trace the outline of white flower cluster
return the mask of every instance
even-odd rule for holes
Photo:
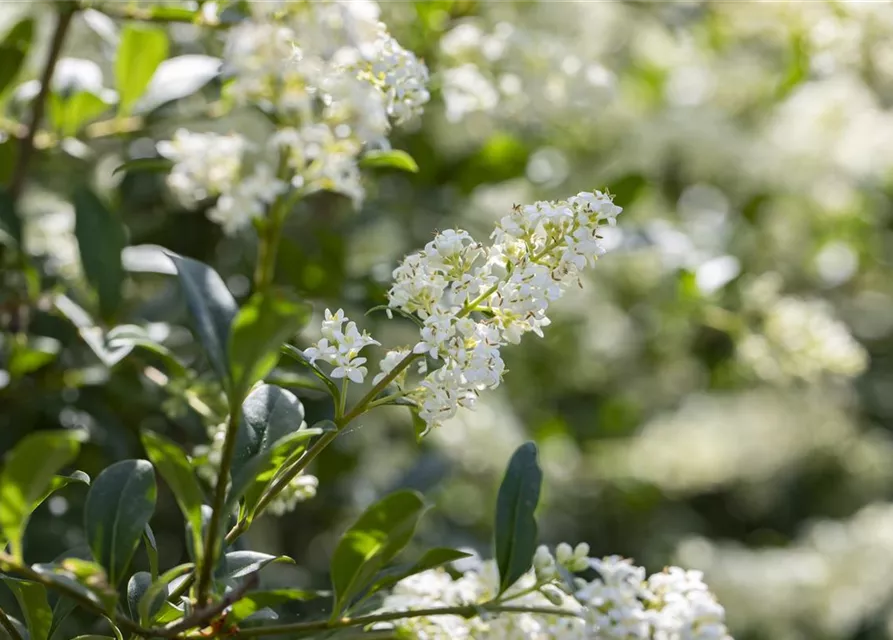
[[[389,292],[389,307],[419,316],[423,324],[419,342],[411,348],[414,354],[425,354],[443,365],[428,374],[408,395],[419,403],[420,415],[431,428],[454,416],[459,407],[471,407],[482,389],[498,387],[505,367],[499,349],[507,343],[518,343],[523,334],[531,331],[542,337],[542,328],[550,324],[546,312],[550,303],[557,299],[568,285],[579,282],[580,269],[592,264],[603,251],[599,241],[599,226],[606,221],[613,224],[620,210],[607,194],[583,192],[565,201],[541,202],[517,207],[498,224],[489,247],[474,241],[467,232],[453,229],[441,233],[422,250],[406,257],[394,272],[395,281]],[[392,366],[394,355],[388,353],[381,367]]]
[[[265,209],[275,198],[286,190],[286,184],[277,178],[269,165],[259,162],[254,166],[253,172],[247,173],[244,168],[243,158],[250,146],[242,136],[236,134],[196,133],[181,128],[175,132],[172,140],[159,142],[157,147],[160,154],[175,163],[167,179],[168,185],[181,202],[190,207],[205,199],[217,197],[216,203],[208,212],[209,219],[221,225],[225,233],[234,234],[250,223],[252,219],[262,216]]]
[[[818,382],[827,377],[854,378],[864,371],[868,363],[868,356],[862,345],[853,338],[847,326],[833,316],[830,305],[820,300],[809,300],[779,295],[780,280],[769,274],[751,285],[745,293],[746,300],[760,318],[759,331],[746,334],[737,346],[738,358],[759,377],[772,382],[789,382],[795,380]]]
[[[281,154],[290,174],[280,181],[271,165],[259,162],[251,173],[243,169],[243,158],[250,145],[242,136],[177,132],[173,140],[159,143],[158,152],[176,163],[167,183],[175,194],[188,207],[208,198],[219,197],[209,216],[231,234],[246,226],[287,189],[287,181],[303,193],[325,190],[346,194],[358,207],[364,196],[358,164],[360,153],[368,146],[386,146],[391,123],[403,124],[420,114],[429,97],[427,68],[415,55],[401,47],[378,19],[378,4],[364,0],[322,0],[311,3],[298,1],[251,3],[252,16],[228,31],[224,53],[225,66],[230,77],[225,86],[226,95],[237,105],[254,104],[274,113],[282,127],[270,140],[272,150]]]
[[[226,431],[226,423],[208,426],[209,444],[196,446],[193,451],[197,474],[210,484],[214,484],[218,478]],[[318,485],[318,478],[305,472],[292,479],[287,486],[266,507],[267,511],[277,516],[293,511],[297,504],[311,499],[316,496]],[[300,428],[304,428],[307,424],[302,424]]]
[[[360,352],[365,346],[381,344],[369,336],[365,331],[361,335],[354,321],[348,321],[341,308],[333,315],[327,308],[321,331],[323,337],[314,346],[304,350],[304,356],[314,365],[319,359],[334,366],[330,376],[334,378],[346,378],[356,383],[362,383],[367,372],[366,367],[362,366],[366,361],[366,357],[359,357]]]
[[[671,567],[646,579],[645,569],[617,556],[600,559],[588,558],[588,545],[582,544],[575,548],[561,543],[554,558],[544,545],[537,550],[534,567],[499,599],[516,607],[552,609],[557,613],[496,613],[467,619],[454,615],[407,618],[394,623],[398,630],[426,640],[465,638],[477,640],[581,640],[593,638],[616,640],[731,640],[724,624],[724,611],[704,584],[700,572]],[[492,602],[498,593],[499,578],[495,562],[480,562],[455,579],[444,569],[430,570],[402,580],[384,600],[381,611],[410,611],[414,609],[474,605]],[[567,580],[559,577],[561,570],[575,574],[591,569],[599,575],[591,582],[578,577]]]

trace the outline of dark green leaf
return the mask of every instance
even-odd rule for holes
[[[153,531],[147,523],[143,535],[144,546],[150,568],[150,574],[153,581],[158,578],[159,573],[158,554],[158,549],[156,540]]]
[[[227,579],[232,579],[241,578],[257,571],[274,562],[281,562],[294,564],[294,560],[286,556],[276,556],[253,551],[233,551],[225,554],[221,569],[221,577]]]
[[[115,364],[134,348],[138,347],[154,354],[165,363],[172,377],[188,377],[189,372],[183,363],[179,361],[173,353],[163,345],[152,339],[146,329],[140,326],[127,324],[129,325],[119,325],[110,330],[106,336],[106,345],[111,353],[115,354],[116,359]]]
[[[202,516],[201,512],[204,496],[192,467],[181,447],[154,432],[146,431],[142,435],[142,441],[148,456],[172,491],[179,507],[190,526],[193,538],[193,548],[202,551]]]
[[[304,450],[309,439],[324,432],[320,429],[302,429],[281,438],[242,465],[238,473],[234,475],[226,505],[227,512],[232,511],[243,496],[245,497],[240,516],[252,520],[258,503],[264,491],[274,481],[278,471],[287,467],[286,463]]]
[[[309,318],[310,308],[282,291],[272,290],[266,293],[253,295],[239,311],[233,323],[229,340],[230,373],[233,383],[232,402],[240,402],[253,384],[272,371],[279,359],[279,350],[283,343],[299,331]]]
[[[380,572],[370,587],[363,595],[363,600],[377,592],[391,587],[405,578],[470,556],[471,554],[450,548],[436,548],[428,550],[416,563],[391,568]]]
[[[332,557],[330,571],[335,593],[333,619],[338,617],[350,603],[352,598],[369,586],[376,574],[408,544],[425,509],[424,503],[420,495],[414,491],[404,490],[389,495],[369,507],[345,533],[339,542]]]
[[[340,397],[340,391],[337,385],[321,370],[305,358],[301,350],[289,344],[283,344],[280,349],[282,354],[286,355],[309,369],[326,387],[337,407]]]
[[[154,510],[156,498],[156,483],[152,464],[144,460],[124,460],[107,467],[96,479],[87,497],[84,512],[85,532],[95,559],[107,569],[111,585],[116,585],[122,579]]]
[[[417,442],[421,442],[424,437],[430,432],[430,425],[419,415],[418,408],[410,408],[413,427],[416,439]]]
[[[50,487],[42,497],[37,500],[35,507],[40,504],[53,493],[73,483],[83,484],[89,486],[90,482],[89,476],[85,473],[81,471],[76,471],[68,476],[56,476],[52,479]]]
[[[498,493],[495,524],[495,554],[500,577],[500,594],[510,587],[530,569],[537,542],[537,526],[534,514],[539,498],[542,479],[542,472],[538,464],[536,444],[528,442],[518,448],[511,458]]]
[[[292,601],[306,601],[329,596],[331,592],[315,591],[309,591],[294,589],[278,589],[265,591],[253,591],[248,593],[241,599],[232,605],[228,619],[236,623],[254,614],[262,609],[279,605]]]
[[[111,636],[106,636],[94,635],[81,635],[74,638],[73,640],[115,640],[115,638]]]
[[[17,163],[18,155],[18,139],[11,137],[7,137],[0,142],[0,185],[8,184]],[[5,221],[6,215],[0,212],[0,230],[7,234],[18,244],[20,239],[13,233],[11,229],[7,229]],[[1,234],[0,236],[0,243],[4,242]],[[4,191],[0,188],[0,195]]]
[[[167,173],[173,166],[174,162],[166,158],[156,157],[151,158],[138,158],[127,161],[115,168],[111,175],[115,175],[121,172],[133,173],[136,172],[153,172]]]
[[[7,368],[11,377],[17,379],[40,369],[56,359],[61,348],[61,342],[52,338],[41,336],[18,335],[10,340],[11,348]]]
[[[281,438],[300,429],[304,423],[304,409],[299,399],[293,393],[276,386],[263,384],[256,387],[242,403],[240,424],[237,432],[233,462],[234,476],[244,463],[261,452],[269,449]]]
[[[400,150],[374,150],[366,153],[360,160],[360,166],[364,168],[391,168],[414,173],[418,172],[419,168],[415,160],[407,152]]]
[[[6,576],[1,577],[12,592],[16,599],[22,611],[28,631],[30,640],[48,640],[52,625],[53,615],[47,600],[46,588],[39,583],[16,579]]]
[[[8,456],[0,476],[0,532],[9,543],[13,557],[18,561],[22,560],[21,540],[30,515],[36,507],[52,490],[56,472],[71,461],[77,454],[81,442],[86,439],[83,431],[45,431],[31,434],[22,439]]]
[[[3,62],[0,66],[0,94],[4,93],[19,73],[33,39],[34,31],[34,18],[28,17],[15,24],[0,44],[0,58]]]
[[[151,624],[156,611],[160,609],[162,604],[166,599],[168,595],[168,588],[171,582],[180,577],[192,571],[195,565],[191,563],[186,563],[173,568],[164,573],[160,578],[153,582],[149,588],[143,593],[138,604],[139,618],[141,624],[147,626]]]
[[[169,48],[167,35],[163,29],[138,23],[130,22],[123,27],[115,65],[116,88],[119,94],[119,114],[126,116],[147,87],[158,65],[167,57]]]
[[[142,598],[153,583],[153,579],[150,573],[141,571],[132,575],[128,582],[126,591],[128,607],[130,615],[133,619],[139,619],[139,604]]]
[[[193,319],[195,329],[212,366],[222,381],[229,382],[228,351],[228,342],[232,326],[238,310],[236,303],[219,274],[211,268],[203,263],[168,252],[168,255],[174,263],[187,306]]]
[[[101,314],[107,318],[111,317],[121,302],[121,290],[125,275],[121,260],[121,252],[126,244],[126,231],[118,215],[114,213],[90,190],[83,188],[75,192],[74,201],[76,216],[75,233],[78,243],[84,273],[98,295]]]

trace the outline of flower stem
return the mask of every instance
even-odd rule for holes
[[[211,580],[212,568],[215,564],[218,552],[221,523],[223,521],[226,495],[235,449],[236,434],[238,429],[241,408],[239,402],[233,402],[230,411],[222,454],[220,468],[217,479],[212,512],[209,523],[202,556],[196,596],[198,606],[202,606],[206,603]]]
[[[9,184],[9,195],[13,201],[17,200],[21,193],[27,174],[29,162],[34,150],[35,137],[42,121],[54,71],[73,17],[77,8],[76,5],[67,5],[59,13],[56,27],[53,34],[47,59],[40,80],[40,89],[32,104],[30,121],[25,135],[21,140],[17,164]]]
[[[355,627],[410,618],[451,615],[467,618],[475,617],[482,611],[497,613],[527,613],[573,617],[580,617],[580,612],[552,607],[530,607],[503,605],[491,602],[477,605],[465,605],[450,607],[438,607],[406,611],[387,612],[356,617],[288,624],[260,627],[242,630],[234,637],[243,638],[291,634],[310,634],[323,631]]]

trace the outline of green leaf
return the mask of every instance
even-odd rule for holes
[[[111,585],[117,585],[123,577],[147,524],[154,511],[157,489],[152,464],[144,460],[124,460],[107,467],[96,479],[87,497],[84,513],[86,535],[95,559],[107,568]]]
[[[150,568],[150,574],[153,580],[157,579],[159,574],[158,553],[157,543],[153,532],[150,526],[147,523],[143,535],[144,546]]]
[[[117,167],[113,170],[112,175],[115,175],[121,172],[125,172],[129,173],[138,172],[167,173],[174,165],[173,161],[165,158],[157,157],[139,158],[127,161]]]
[[[279,359],[279,350],[283,343],[299,331],[309,318],[310,308],[279,289],[264,293],[254,294],[239,311],[232,326],[229,342],[230,373],[233,382],[231,401],[240,403],[251,386],[272,371]]]
[[[151,625],[155,612],[161,609],[162,604],[166,599],[168,595],[168,586],[174,580],[192,571],[195,565],[191,563],[186,563],[173,568],[164,573],[160,578],[153,582],[149,588],[144,592],[139,601],[138,607],[140,623],[145,626]]]
[[[139,604],[142,598],[151,586],[154,580],[149,572],[141,571],[132,575],[128,582],[126,591],[127,603],[131,618],[135,619],[139,619]]]
[[[57,491],[73,483],[83,484],[89,486],[90,482],[89,476],[85,473],[81,471],[76,471],[68,476],[55,476],[52,480],[49,488],[43,496],[36,501],[35,507],[40,505],[44,500]]]
[[[395,567],[380,572],[376,579],[363,595],[363,600],[377,592],[391,587],[407,577],[471,556],[471,554],[454,549],[443,547],[428,550],[419,560],[412,564]]]
[[[302,351],[290,344],[283,344],[280,349],[281,353],[291,358],[302,365],[308,368],[319,380],[323,382],[336,405],[338,405],[340,397],[340,391],[337,385],[321,370],[304,357]]]
[[[374,150],[366,153],[360,160],[360,166],[364,168],[391,168],[413,173],[417,173],[419,168],[416,162],[407,152],[400,150]]]
[[[115,640],[115,638],[111,636],[89,635],[81,635],[74,638],[73,640]]]
[[[34,33],[34,18],[28,17],[15,24],[0,44],[0,59],[3,63],[0,67],[0,94],[4,93],[18,75],[33,39]]]
[[[16,579],[6,576],[1,577],[12,592],[22,611],[28,631],[30,640],[48,640],[53,618],[52,610],[49,606],[45,587],[39,583]]]
[[[200,17],[200,12],[188,8],[164,5],[155,5],[147,8],[146,11],[150,19],[161,21],[169,21],[184,22],[193,21]]]
[[[252,551],[233,551],[225,554],[224,558],[220,571],[220,577],[226,579],[235,579],[244,577],[257,571],[274,562],[281,562],[295,564],[294,560],[286,556],[278,556]]]
[[[495,555],[500,577],[499,594],[503,593],[530,569],[536,548],[537,536],[537,526],[534,514],[539,498],[542,479],[542,472],[538,464],[536,445],[531,441],[520,446],[512,456],[498,493],[495,524]]]
[[[352,598],[368,586],[378,572],[408,544],[414,533],[419,520],[426,508],[420,495],[415,491],[403,490],[389,495],[369,507],[345,533],[338,543],[332,557],[330,571],[335,594],[332,617],[336,619],[349,605]]]
[[[202,535],[202,516],[201,512],[204,496],[191,464],[182,449],[174,443],[154,432],[146,431],[142,435],[142,441],[148,456],[172,491],[179,507],[190,526],[193,546],[200,556],[203,548]],[[197,563],[201,562],[200,557]]]
[[[193,94],[219,75],[222,65],[221,59],[210,56],[197,54],[187,54],[167,59],[159,64],[147,88],[139,102],[135,111],[143,113],[153,110],[164,104]]]
[[[111,105],[102,98],[88,91],[77,91],[69,95],[64,95],[55,92],[51,94],[48,101],[50,118],[53,125],[63,137],[71,137],[76,135],[85,124],[101,115],[110,109]]]
[[[128,115],[136,101],[142,96],[159,64],[167,58],[169,46],[167,35],[161,28],[131,22],[126,24],[122,30],[115,66],[116,85],[119,95],[119,114]]]
[[[276,590],[252,591],[246,594],[238,601],[232,605],[228,619],[235,623],[239,622],[265,608],[276,606],[292,601],[306,601],[329,596],[331,592],[317,591],[310,591],[294,589],[278,589]]]
[[[117,591],[109,585],[107,575],[103,567],[94,562],[77,558],[66,558],[57,562],[32,565],[31,569],[42,575],[45,579],[58,585],[62,589],[76,592],[107,613],[113,612],[117,601]],[[67,615],[64,610],[68,607],[63,607],[62,614]]]
[[[34,509],[52,492],[57,471],[74,459],[85,436],[82,431],[44,431],[31,434],[22,439],[8,456],[0,476],[0,532],[10,544],[12,557],[22,562],[22,537],[29,518]]]
[[[171,377],[185,377],[189,375],[188,369],[172,352],[163,345],[151,338],[149,332],[143,327],[136,325],[127,324],[116,326],[106,334],[106,345],[116,359],[112,364],[116,364],[128,353],[134,348],[141,348],[153,354],[163,361],[167,367]]]
[[[221,277],[210,267],[200,262],[167,252],[175,266],[181,287],[197,333],[212,366],[224,384],[229,382],[229,370],[228,343],[232,325],[238,311],[236,303]]]
[[[431,427],[420,415],[417,407],[411,407],[410,410],[413,427],[416,439],[419,444],[430,431]]]
[[[270,447],[263,450],[244,464],[238,473],[234,475],[231,488],[227,497],[226,508],[227,512],[234,510],[240,499],[244,496],[240,517],[251,521],[264,490],[275,480],[278,471],[287,467],[287,461],[304,450],[309,439],[324,432],[320,429],[302,429],[279,439]]]
[[[111,317],[121,303],[121,290],[125,275],[121,260],[121,253],[126,244],[126,230],[119,216],[108,208],[93,192],[86,188],[81,188],[74,194],[74,203],[76,216],[75,231],[85,275],[98,294],[100,311],[105,318]]]
[[[43,367],[56,359],[61,348],[61,343],[57,340],[46,336],[20,335],[10,339],[11,351],[7,366],[10,376],[14,379],[18,379]]]
[[[281,438],[300,429],[304,423],[305,411],[300,401],[293,393],[276,386],[263,384],[256,387],[242,403],[240,423],[237,430],[233,463],[234,475],[250,459],[262,452],[268,450]]]

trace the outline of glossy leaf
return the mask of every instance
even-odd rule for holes
[[[0,43],[0,58],[3,62],[0,66],[0,94],[4,93],[19,74],[33,39],[34,33],[34,18],[28,17],[15,24]]]
[[[286,462],[304,450],[308,441],[313,437],[323,433],[322,429],[302,429],[281,438],[242,465],[238,473],[234,476],[226,504],[227,512],[234,510],[239,501],[244,497],[244,502],[239,516],[251,520],[264,491],[274,480],[278,471],[286,466]]]
[[[418,165],[411,155],[404,151],[400,150],[374,150],[366,153],[360,160],[360,166],[364,168],[390,168],[413,173],[417,173],[419,169]]]
[[[232,579],[241,578],[260,570],[266,566],[274,562],[281,562],[294,564],[294,560],[286,556],[278,556],[252,551],[234,551],[225,554],[220,570],[220,577],[226,579]]]
[[[153,578],[151,574],[143,570],[132,575],[128,582],[126,592],[127,603],[130,616],[134,619],[139,619],[139,604],[142,598],[151,586],[153,582]]]
[[[192,466],[181,447],[154,432],[146,431],[142,435],[142,441],[149,458],[172,491],[179,507],[189,525],[193,538],[193,549],[202,550],[202,507],[204,496]]]
[[[229,340],[230,374],[233,382],[231,401],[240,402],[254,383],[260,380],[273,370],[279,358],[279,350],[282,344],[300,330],[309,318],[311,308],[280,290],[272,290],[266,293],[253,295],[239,311],[233,323]]]
[[[238,311],[236,303],[221,277],[210,267],[200,262],[171,253],[168,253],[176,268],[182,291],[196,331],[211,364],[221,380],[228,383],[229,379],[229,370],[228,343],[232,325]]]
[[[144,546],[150,568],[150,573],[153,580],[157,578],[159,574],[158,553],[157,543],[153,531],[147,523],[143,535]]]
[[[50,486],[44,495],[36,502],[35,506],[39,505],[55,492],[73,483],[86,485],[89,486],[90,482],[89,476],[85,473],[81,471],[75,471],[67,476],[56,475],[52,480]]]
[[[53,613],[48,603],[46,588],[39,583],[11,578],[3,575],[2,579],[13,594],[23,614],[28,631],[30,640],[48,640],[53,620]]]
[[[338,617],[349,605],[353,598],[371,584],[377,573],[399,553],[410,542],[418,523],[426,508],[420,495],[414,491],[402,490],[389,495],[369,507],[341,538],[332,557],[330,571],[335,593],[333,619]]]
[[[146,89],[158,65],[167,58],[169,46],[167,35],[163,29],[138,23],[126,23],[121,32],[120,41],[115,64],[116,87],[119,94],[119,114],[127,115]]]
[[[537,536],[537,526],[534,514],[539,498],[542,479],[542,472],[537,461],[537,449],[534,443],[528,442],[518,448],[511,458],[498,493],[495,524],[495,555],[500,577],[500,595],[530,569],[536,548]]]
[[[71,461],[77,454],[81,442],[86,438],[83,431],[44,431],[31,434],[22,439],[7,457],[0,476],[0,533],[10,544],[12,556],[21,562],[21,540],[30,515],[36,507],[53,489],[56,472]]]
[[[300,429],[304,422],[304,407],[298,398],[293,393],[276,386],[263,384],[256,387],[242,403],[240,421],[236,437],[235,450],[233,461],[234,475],[247,461],[263,451],[268,450],[281,438]]]
[[[107,467],[96,479],[88,494],[84,510],[84,521],[87,538],[95,559],[107,569],[111,585],[116,585],[123,577],[147,524],[154,511],[157,489],[152,465],[146,460],[124,460]]]
[[[74,199],[76,217],[75,232],[80,252],[84,273],[98,295],[100,311],[103,317],[110,318],[121,303],[121,291],[125,276],[121,260],[121,252],[126,244],[126,232],[120,217],[106,206],[93,192],[83,187],[76,192]]]
[[[192,571],[195,565],[191,563],[186,563],[173,568],[164,573],[161,577],[154,581],[145,591],[140,598],[138,606],[139,619],[141,624],[145,626],[150,625],[156,612],[160,610],[168,595],[168,588],[172,581]]]
[[[111,175],[115,175],[121,172],[134,173],[140,172],[161,173],[167,173],[174,165],[173,161],[166,158],[156,157],[150,158],[140,158],[129,160],[115,168]]]
[[[219,75],[223,62],[218,58],[205,55],[193,54],[188,54],[170,58],[161,62],[153,75],[148,87],[136,106],[135,111],[142,112],[150,111],[164,104],[193,94],[213,79]]]

